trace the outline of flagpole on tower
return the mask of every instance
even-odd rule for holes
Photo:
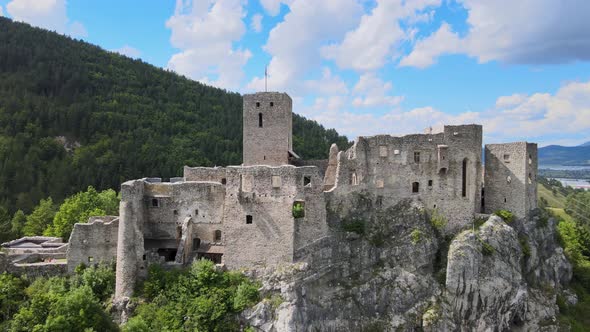
[[[269,92],[267,90],[267,79],[268,75],[267,70],[267,66],[265,66],[265,92]]]

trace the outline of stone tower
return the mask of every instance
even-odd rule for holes
[[[243,96],[243,166],[258,165],[264,165],[277,166],[289,164],[289,157],[296,157],[292,150],[292,100],[286,93],[270,92],[261,92],[253,94],[247,94]]]
[[[514,142],[516,143],[496,144],[490,144],[485,146],[485,195],[484,201],[486,213],[492,213],[497,210],[502,209],[506,209],[514,213],[516,217],[523,218],[528,216],[529,211],[537,207],[537,189],[536,185],[537,171],[537,144],[524,142]]]

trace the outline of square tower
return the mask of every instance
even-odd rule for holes
[[[270,92],[261,92],[253,94],[247,94],[243,96],[243,165],[247,166],[254,165],[264,165],[277,166],[289,164],[289,157],[292,153],[292,100],[286,93]]]
[[[537,144],[524,142],[514,142],[516,143],[496,144],[485,145],[485,174],[484,179],[485,189],[485,213],[492,213],[500,209],[505,209],[510,211],[519,218],[528,217],[529,211],[537,207],[537,187],[536,183],[537,173]]]

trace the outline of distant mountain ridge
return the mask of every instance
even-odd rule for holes
[[[552,145],[540,148],[538,149],[539,166],[548,165],[579,166],[590,166],[590,142],[587,142],[579,146],[570,147],[557,145]]]

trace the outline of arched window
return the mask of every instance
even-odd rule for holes
[[[214,238],[216,242],[217,242],[221,241],[222,235],[222,234],[221,230],[215,230],[214,234]]]
[[[263,117],[262,113],[259,113],[258,116],[259,127],[262,128],[263,126]]]
[[[463,161],[462,166],[462,197],[466,197],[467,195],[467,165],[468,161],[466,157]]]

